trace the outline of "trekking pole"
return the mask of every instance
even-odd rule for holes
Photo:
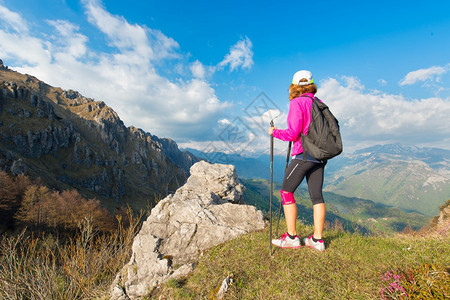
[[[270,135],[270,201],[269,216],[270,230],[269,243],[270,257],[272,254],[272,211],[273,191],[273,160],[274,140],[273,135],[274,134]],[[270,126],[274,128],[274,126],[273,118],[270,122]]]
[[[286,158],[286,162],[285,171],[286,172],[289,162],[290,155],[292,143],[292,141],[289,141],[287,154]],[[282,202],[280,202],[280,204],[277,219],[278,217],[276,231],[276,236],[278,236],[278,232],[280,219],[281,210],[282,206]]]

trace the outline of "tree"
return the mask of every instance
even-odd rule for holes
[[[28,177],[22,174],[15,177],[9,176],[6,172],[0,171],[0,225],[9,228],[13,228],[14,221],[13,217],[17,210],[20,206],[24,192],[30,184],[30,181]]]
[[[64,208],[66,211],[59,214],[66,215],[66,218],[72,227],[76,228],[81,220],[87,217],[91,219],[95,228],[104,231],[111,230],[115,227],[114,220],[106,209],[102,207],[99,201],[95,199],[86,200],[75,190],[70,191],[66,190],[60,193],[58,203],[59,203],[58,208]]]
[[[34,225],[40,228],[42,224],[46,221],[48,212],[48,203],[47,198],[50,194],[50,190],[46,187],[32,184],[25,191],[21,205],[18,211],[15,216],[16,219],[29,224]]]
[[[11,210],[12,207],[16,204],[17,196],[17,190],[15,186],[14,180],[5,172],[4,171],[0,171],[0,210]]]

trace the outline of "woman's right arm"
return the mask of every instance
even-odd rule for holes
[[[274,137],[284,141],[296,141],[300,135],[302,131],[303,112],[298,101],[292,100],[290,103],[287,121],[288,128],[284,130],[277,129],[272,132]]]

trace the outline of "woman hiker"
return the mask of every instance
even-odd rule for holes
[[[312,157],[306,153],[306,161],[303,160],[303,149],[301,143],[301,134],[307,134],[311,118],[312,99],[317,91],[317,87],[313,82],[313,78],[311,72],[302,69],[294,74],[292,83],[289,88],[289,96],[290,102],[287,120],[288,129],[282,130],[275,127],[270,127],[268,133],[274,137],[281,140],[293,142],[292,153],[292,159],[286,170],[280,193],[287,226],[287,232],[277,239],[272,239],[272,244],[281,248],[301,248],[301,243],[296,231],[297,208],[294,196],[294,192],[306,176],[309,193],[313,204],[314,233],[310,236],[303,239],[305,246],[311,247],[321,251],[325,251],[325,247],[322,237],[326,212],[326,208],[323,198],[322,191],[326,161],[320,161]]]

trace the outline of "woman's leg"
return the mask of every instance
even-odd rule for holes
[[[317,166],[310,171],[306,176],[307,180],[309,193],[313,204],[314,231],[314,239],[322,239],[322,236],[324,225],[326,213],[326,207],[323,198],[322,192],[324,176],[324,172],[325,164],[317,164]]]
[[[313,209],[314,227],[314,235],[313,235],[315,239],[322,239],[322,234],[324,226],[325,219],[326,213],[326,207],[324,203],[321,203],[313,205]]]

